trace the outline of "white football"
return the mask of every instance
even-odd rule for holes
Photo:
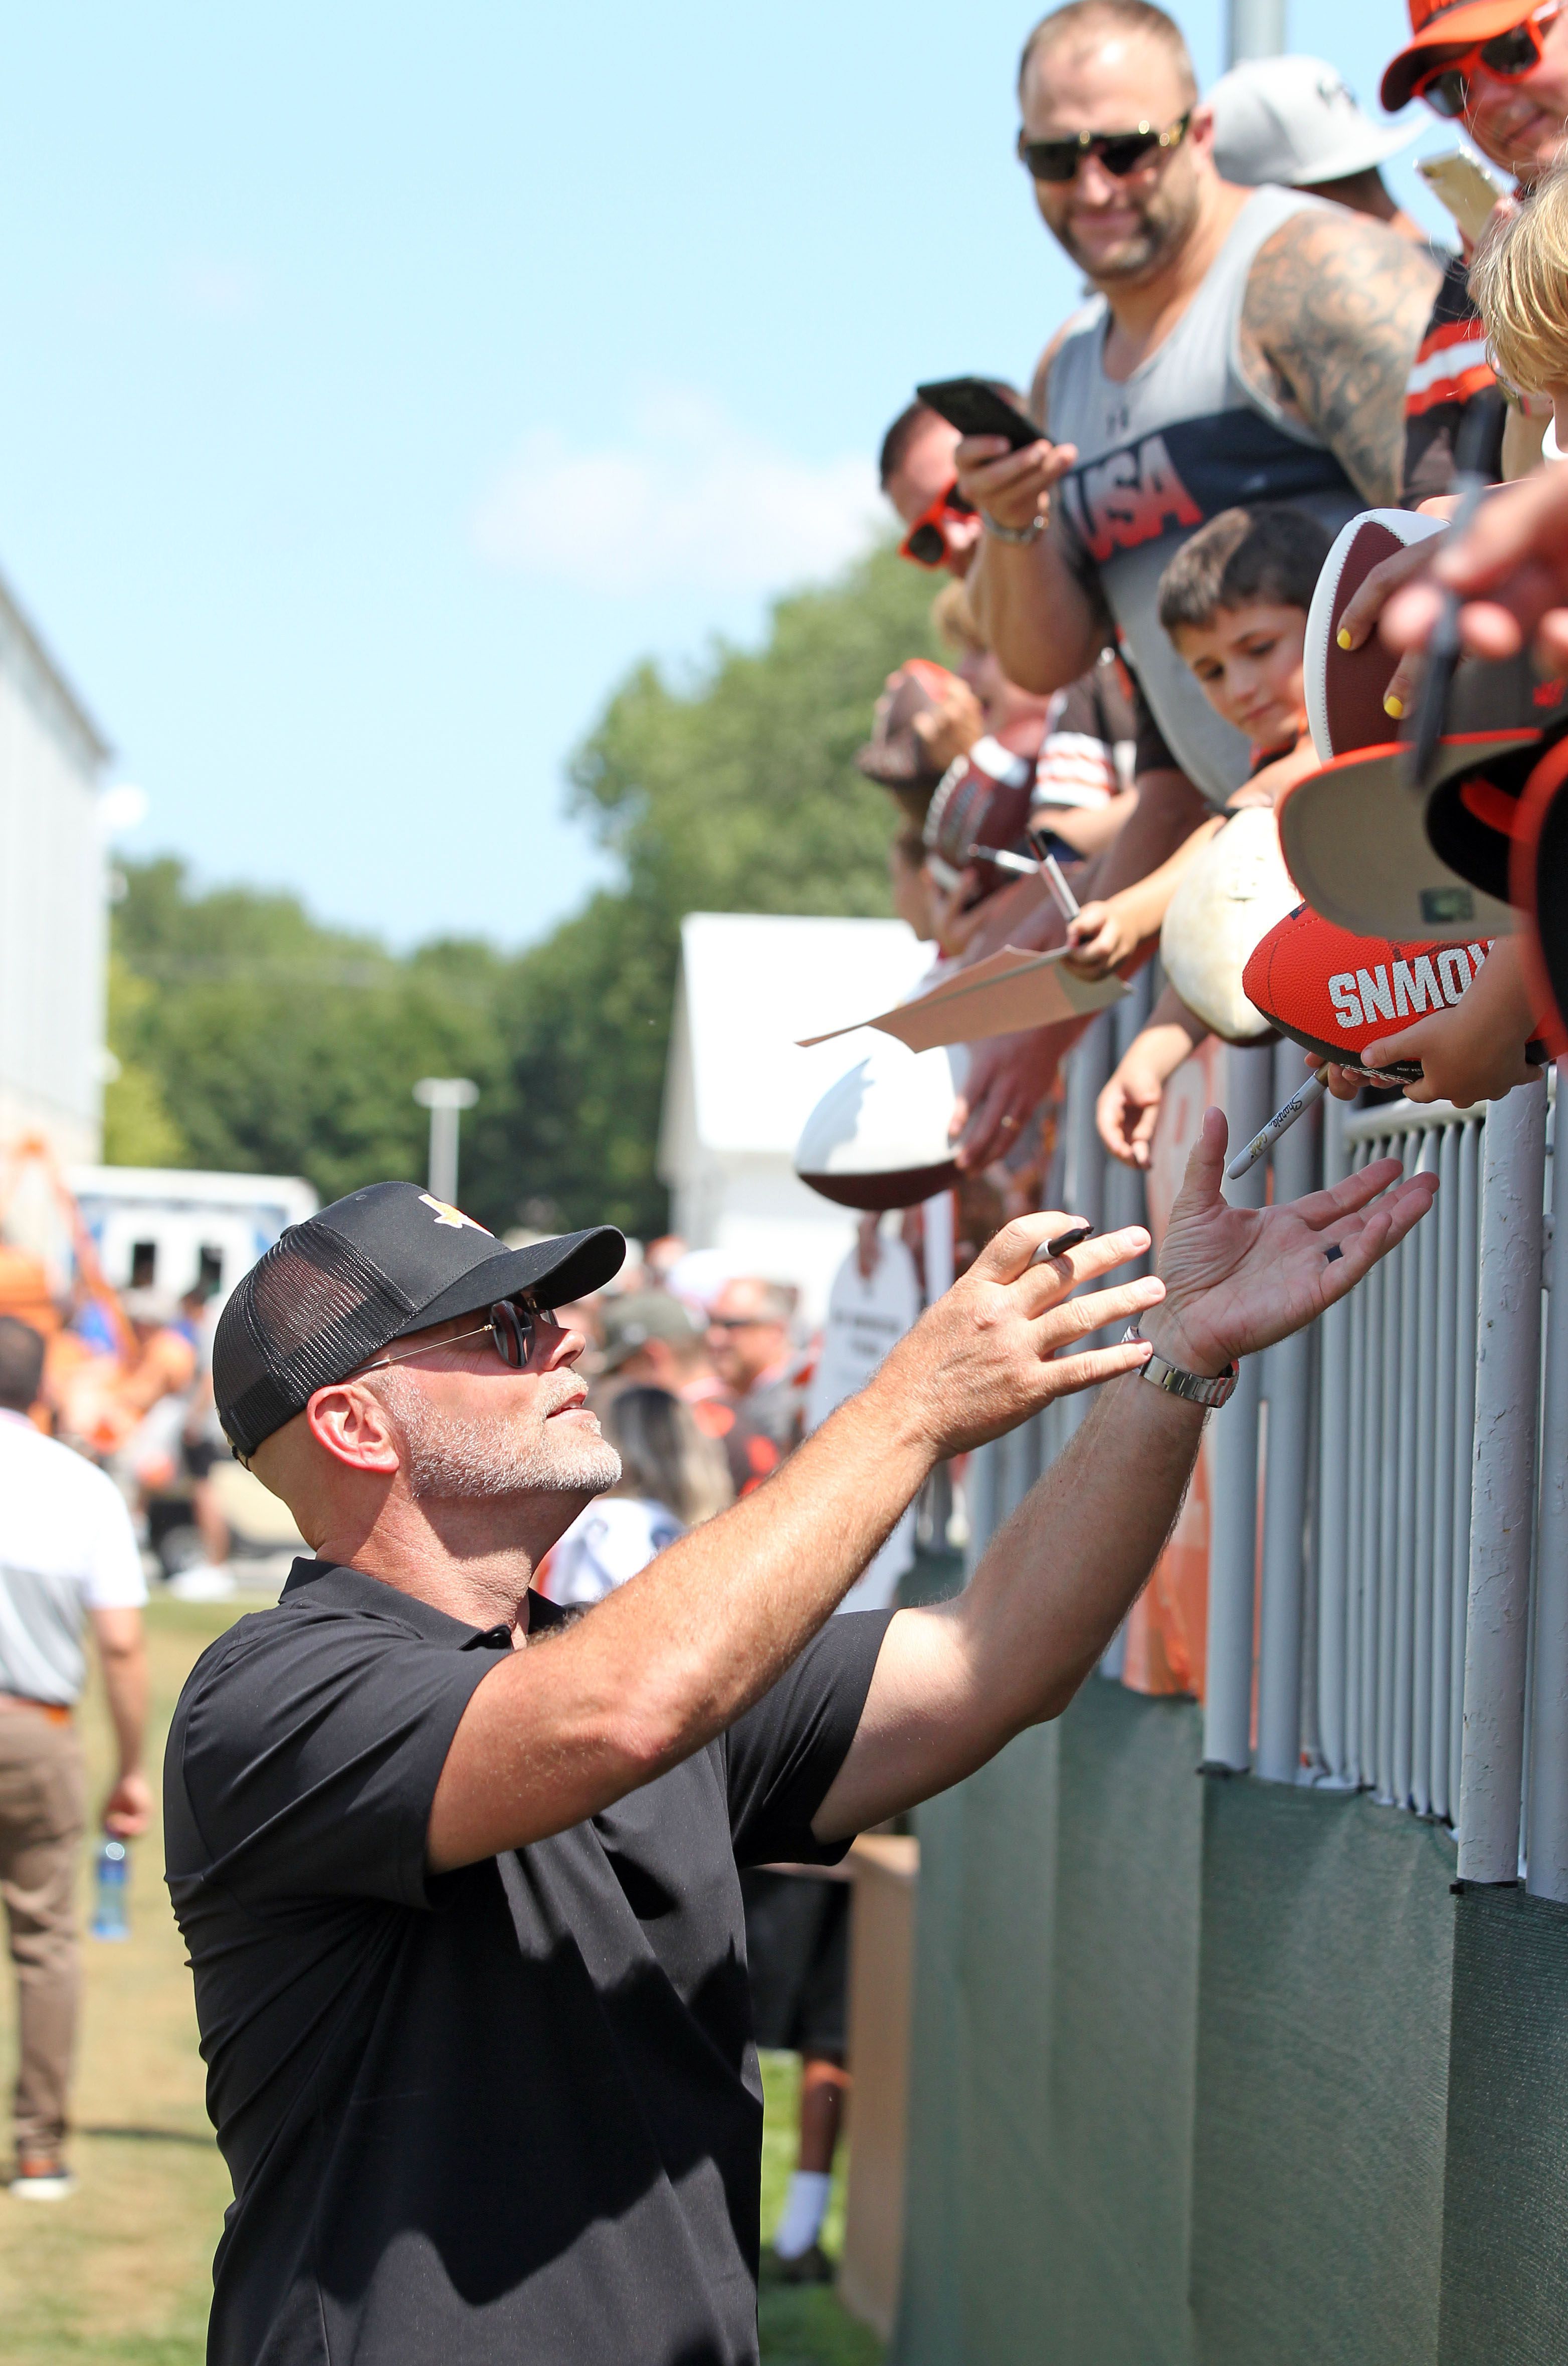
[[[966,1057],[962,1047],[942,1047],[917,1054],[894,1038],[876,1036],[856,1062],[823,1096],[806,1121],[795,1155],[795,1171],[811,1189],[837,1203],[862,1211],[910,1207],[957,1182],[950,1127]]]
[[[1161,959],[1167,976],[1190,1008],[1223,1039],[1241,1045],[1271,1033],[1271,1025],[1247,997],[1242,982],[1244,968],[1258,942],[1303,899],[1283,863],[1274,810],[1261,806],[1246,808],[1232,816],[1182,873],[1167,909],[1161,935]]]

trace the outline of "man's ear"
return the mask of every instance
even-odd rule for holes
[[[315,1391],[306,1404],[306,1419],[312,1437],[336,1462],[359,1471],[393,1476],[400,1466],[400,1446],[387,1410],[372,1389],[350,1381],[335,1384]]]
[[[1212,107],[1205,101],[1199,101],[1194,106],[1185,141],[1213,162],[1214,118]]]

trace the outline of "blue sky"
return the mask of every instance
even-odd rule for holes
[[[276,5],[265,11],[83,1],[10,16],[0,60],[0,566],[118,751],[108,778],[140,783],[150,804],[126,851],[181,852],[202,878],[291,885],[320,913],[408,941],[474,930],[513,945],[538,935],[604,874],[585,831],[564,816],[563,761],[617,679],[645,651],[684,670],[717,634],[753,637],[771,593],[829,572],[865,538],[878,434],[919,377],[973,367],[1021,377],[1076,293],[1013,159],[1012,69],[1030,8],[992,0],[638,6]],[[1404,23],[1397,7],[1294,4],[1292,39],[1334,59],[1368,105]],[[1220,67],[1219,14],[1209,5],[1183,16],[1205,81]],[[1390,175],[1408,202],[1416,186],[1403,158]],[[1431,122],[1411,153],[1452,143]]]

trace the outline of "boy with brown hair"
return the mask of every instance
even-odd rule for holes
[[[1317,519],[1286,504],[1221,512],[1184,545],[1161,577],[1158,597],[1160,623],[1218,715],[1248,736],[1254,755],[1249,779],[1229,802],[1229,812],[1274,803],[1279,794],[1318,765],[1307,729],[1303,667],[1307,614],[1330,539]],[[1148,1022],[1124,1054],[1099,1099],[1096,1121],[1106,1146],[1126,1163],[1146,1166],[1165,1083],[1212,1030],[1168,984]],[[1201,828],[1163,868],[1111,901],[1137,905],[1124,924],[1145,935],[1161,924],[1181,876],[1226,825],[1218,816]],[[1083,930],[1093,907],[1087,907],[1074,930]]]

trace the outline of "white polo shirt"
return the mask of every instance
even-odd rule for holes
[[[69,1448],[41,1435],[23,1415],[0,1408],[0,1691],[64,1707],[75,1703],[85,1678],[83,1626],[91,1610],[141,1606],[147,1589],[128,1508],[108,1476]]]

